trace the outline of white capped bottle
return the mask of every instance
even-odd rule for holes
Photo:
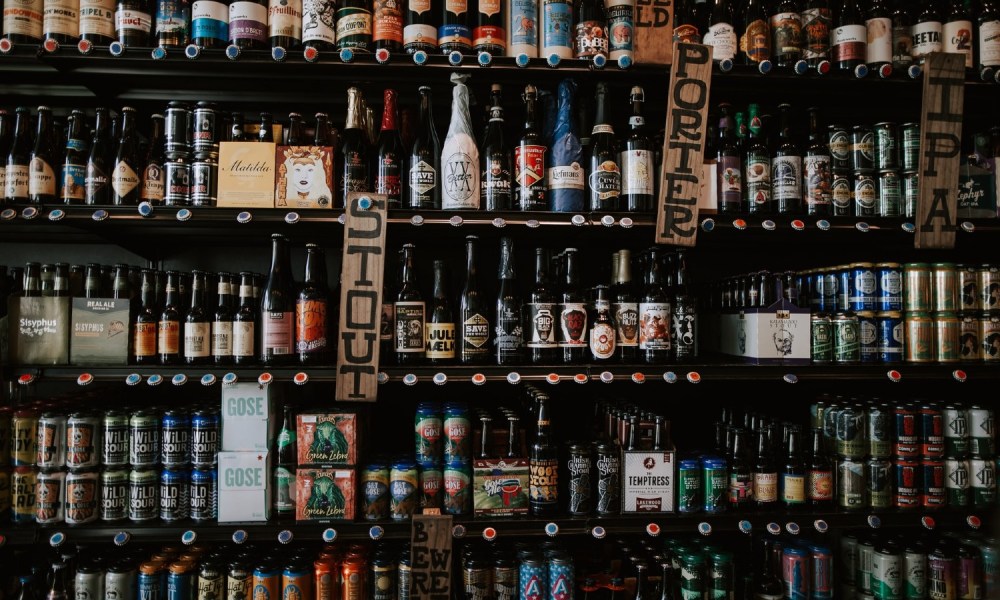
[[[442,185],[442,209],[469,209],[478,210],[480,206],[480,192],[479,153],[472,131],[469,109],[469,91],[464,82],[467,76],[452,73],[452,80],[455,85],[453,91],[452,116],[448,132],[444,141],[441,157]]]

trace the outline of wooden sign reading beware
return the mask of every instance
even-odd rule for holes
[[[927,56],[923,81],[919,174],[919,194],[916,215],[915,248],[953,248],[955,244],[958,184],[959,177],[964,93],[964,55],[952,53],[934,53]]]
[[[411,539],[411,583],[410,598],[414,600],[450,600],[451,569],[452,561],[452,515],[436,516],[414,514],[412,518]]]
[[[386,196],[353,192],[347,199],[347,203],[342,263],[337,372],[336,379],[336,401],[374,401],[376,397],[382,286],[385,254],[386,218]]]
[[[670,75],[663,156],[657,218],[656,243],[689,246],[695,245],[698,220],[699,181],[703,171],[708,106],[712,69],[712,48],[708,45],[675,42],[673,48],[673,65]]]

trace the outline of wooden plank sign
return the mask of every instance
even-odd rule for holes
[[[664,146],[657,219],[656,243],[689,246],[695,245],[697,231],[699,186],[703,171],[708,106],[712,69],[712,46],[675,41],[673,49],[674,63],[670,74]]]
[[[336,384],[336,401],[374,401],[376,397],[381,315],[381,299],[385,253],[386,221],[386,196],[362,193],[351,193],[347,199],[347,203],[342,262],[338,352]]]
[[[635,60],[637,64],[670,64],[672,57],[674,0],[608,0],[607,5],[610,12],[619,4],[631,2],[635,2],[634,44]],[[626,34],[622,25],[609,24],[608,37],[622,36]]]
[[[453,541],[452,534],[452,515],[436,516],[415,513],[412,517],[411,540],[411,585],[410,598],[414,600],[450,600],[450,594]]]
[[[955,53],[931,53],[926,59],[923,80],[919,172],[919,194],[916,215],[915,248],[953,248],[955,244],[958,199],[965,74],[964,69],[964,55]]]

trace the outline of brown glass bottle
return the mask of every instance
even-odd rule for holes
[[[191,300],[190,306],[185,314],[183,330],[183,359],[185,364],[192,365],[201,365],[208,364],[211,359],[211,318],[206,302],[207,272],[197,270],[192,273]]]
[[[260,327],[258,357],[261,363],[267,365],[289,364],[293,356],[295,341],[295,295],[291,270],[288,238],[281,234],[272,234],[272,257],[271,266],[266,283],[262,291],[260,309]]]
[[[300,364],[322,364],[329,362],[330,334],[328,330],[330,302],[330,291],[327,285],[326,263],[324,251],[316,244],[307,244],[304,280],[296,301],[296,350]]]
[[[176,271],[168,271],[165,289],[166,294],[164,304],[158,319],[157,330],[157,343],[160,365],[166,365],[178,364],[181,356],[181,318],[182,314],[180,284],[180,273]]]
[[[466,239],[466,267],[465,284],[460,299],[459,314],[457,326],[459,330],[458,350],[460,363],[464,365],[484,364],[490,355],[492,327],[490,321],[491,312],[485,299],[478,277],[477,255],[478,237],[470,234]]]
[[[122,112],[122,130],[118,145],[118,149],[111,175],[111,202],[116,205],[137,205],[141,190],[139,174],[142,170],[139,148],[139,141],[136,129],[136,110],[131,107],[123,107]]]
[[[399,133],[397,125],[397,109],[396,105],[397,91],[387,88],[384,92],[383,110],[380,133],[378,138],[377,157],[375,171],[375,194],[385,194],[389,208],[402,208],[402,174],[403,166],[406,156]]]
[[[230,273],[217,273],[217,303],[215,311],[212,316],[211,333],[211,348],[212,362],[217,365],[226,365],[232,363],[233,347],[234,292],[233,277]]]
[[[426,305],[420,290],[417,278],[415,248],[414,244],[403,244],[400,285],[394,305],[395,352],[397,364],[404,365],[421,364],[425,358]]]
[[[456,328],[448,284],[447,265],[444,260],[434,260],[433,264],[434,274],[434,283],[433,294],[426,327],[426,357],[429,363],[437,365],[455,363]]]
[[[256,361],[257,334],[257,323],[259,312],[259,303],[254,293],[254,273],[245,271],[240,273],[240,282],[238,292],[239,306],[233,317],[233,347],[232,352],[233,363],[239,365],[247,365]]]
[[[38,121],[34,147],[30,157],[28,186],[30,203],[37,204],[51,203],[55,201],[58,188],[57,181],[58,166],[62,155],[57,148],[56,133],[53,127],[51,108],[42,105],[38,109]]]

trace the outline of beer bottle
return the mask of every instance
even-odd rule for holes
[[[30,155],[28,188],[29,202],[36,204],[42,204],[54,202],[58,191],[56,178],[57,166],[61,157],[57,147],[56,134],[53,126],[51,109],[46,106],[40,106],[38,110],[38,121],[34,147]]]
[[[211,329],[211,350],[212,360],[215,365],[227,365],[232,363],[233,357],[233,332],[234,310],[232,275],[224,272],[218,273],[217,292],[217,306],[212,318]]]
[[[126,48],[135,47],[150,47],[152,27],[155,14],[155,5],[153,0],[117,0],[115,15],[115,35],[118,41]]]
[[[399,0],[374,0],[373,31],[373,40],[375,49],[385,49],[392,53],[400,53],[403,47],[404,9],[404,3]]]
[[[826,452],[822,430],[813,428],[811,432],[811,453],[806,473],[806,496],[810,505],[814,507],[829,507],[833,505],[834,491],[833,464]]]
[[[778,477],[777,468],[773,461],[771,452],[768,442],[768,435],[766,431],[760,431],[758,435],[757,455],[753,471],[753,500],[758,510],[772,510],[778,506]]]
[[[772,54],[772,31],[769,24],[771,16],[764,0],[747,0],[742,15],[742,29],[739,39],[739,54],[741,63],[761,68],[765,61],[770,61]],[[776,54],[780,50],[775,43],[774,50]],[[778,31],[774,30],[774,37],[778,38]]]
[[[632,287],[631,264],[631,251],[627,249],[622,249],[617,252],[618,259],[615,263],[615,267],[611,292],[612,312],[616,327],[616,351],[619,362],[630,364],[635,362],[638,339],[638,305]]]
[[[735,60],[738,44],[734,25],[735,19],[732,3],[728,0],[711,0],[711,7],[708,20],[708,25],[703,35],[703,43],[713,46],[713,61],[717,64],[725,60]]]
[[[341,156],[341,187],[340,192],[342,204],[346,206],[348,195],[353,192],[365,192],[371,189],[369,166],[370,161],[367,137],[364,130],[362,97],[359,89],[351,86],[348,90],[348,101],[346,127],[342,137]]]
[[[457,51],[463,54],[471,54],[472,48],[471,30],[469,25],[468,0],[442,0],[441,7],[441,19],[438,29],[438,47],[443,54],[448,54],[453,51]]]
[[[621,67],[630,64],[634,54],[634,41],[633,37],[636,24],[636,4],[628,0],[610,0],[606,5],[607,27],[609,47],[609,58]],[[655,25],[665,24],[667,16],[662,12],[654,14]],[[630,60],[629,63],[622,62],[626,59]]]
[[[887,0],[872,0],[865,14],[865,22],[867,35],[866,62],[870,69],[879,73],[880,77],[886,78],[892,74],[892,22],[891,13],[886,4]],[[969,26],[971,32],[971,22]]]
[[[772,160],[772,174],[773,196],[779,214],[800,214],[802,210],[802,159],[801,152],[795,143],[791,122],[791,104],[779,104],[779,133],[774,156]]]
[[[346,48],[358,52],[370,52],[372,48],[372,21],[371,4],[366,0],[343,0],[336,13],[336,34],[337,48],[341,50]]]
[[[260,127],[257,133],[257,142],[264,143],[274,143],[273,122],[273,117],[271,113],[267,112],[260,112]]]
[[[566,364],[579,364],[586,361],[589,328],[586,299],[580,287],[578,269],[578,252],[576,248],[567,248],[564,253],[565,259],[565,278],[563,283],[559,306],[559,328],[557,336],[559,345],[562,350],[562,361]]]
[[[917,16],[913,28],[913,41],[912,54],[917,65],[923,65],[927,55],[933,52],[941,52],[944,47],[942,42],[943,24],[937,0],[921,0],[920,7],[917,11]]]
[[[479,425],[479,448],[479,452],[474,456],[478,460],[487,460],[491,458],[493,454],[493,450],[491,441],[492,433],[492,424],[493,418],[487,413],[481,413],[479,416],[480,427]]]
[[[551,63],[553,55],[557,59],[567,59],[573,57],[574,44],[573,33],[573,3],[565,0],[542,0],[540,9],[542,26],[541,28],[542,44],[541,56],[545,58]]]
[[[829,6],[829,0],[805,0],[805,5],[801,13],[801,19],[804,42],[802,55],[810,68],[819,71],[829,67],[828,62],[830,58],[830,36],[831,14]]]
[[[749,139],[744,161],[745,169],[745,197],[743,203],[748,209],[750,213],[771,213],[774,209],[772,198],[771,163],[771,154],[767,144],[767,133],[764,128],[757,104],[750,104],[748,108],[749,120]]]
[[[914,61],[913,52],[913,18],[910,0],[895,0],[892,15],[892,25],[893,69],[899,71],[908,71]]]
[[[159,361],[161,365],[169,365],[176,364],[180,358],[181,330],[180,326],[181,316],[180,275],[177,271],[168,271],[167,276],[165,301],[159,316],[157,327],[157,345],[159,353]]]
[[[675,269],[675,283],[673,292],[672,341],[676,362],[687,362],[698,356],[698,317],[690,272],[687,267],[687,253],[680,249],[676,252]]]
[[[140,304],[134,323],[132,333],[133,363],[139,365],[156,364],[159,360],[159,355],[157,349],[158,327],[159,317],[154,278],[155,272],[151,269],[143,269],[141,285]],[[91,267],[97,267],[97,265],[88,265],[86,279],[88,286],[91,279]]]
[[[395,357],[395,319],[394,315],[395,289],[398,285],[398,274],[399,270],[389,263],[391,258],[387,256],[385,263],[381,294],[381,306],[379,344],[380,349],[379,356],[379,361],[386,364],[391,364]],[[395,286],[390,287],[390,278],[387,273],[396,273]]]
[[[225,1],[215,0],[196,0],[192,3],[191,16],[191,42],[200,48],[222,48],[228,43],[229,37],[228,27],[229,19],[229,7]]]
[[[281,48],[289,50],[299,47],[301,43],[303,19],[303,0],[269,0],[268,11],[268,32],[271,48]]]
[[[43,40],[53,40],[58,44],[68,44],[75,43],[79,34],[79,12],[80,6],[79,2],[75,2],[63,0],[43,0]]]
[[[29,199],[29,185],[30,173],[29,168],[33,144],[30,131],[31,123],[30,109],[26,107],[17,107],[13,141],[6,156],[5,181],[5,191],[4,196],[7,203],[25,204]]]
[[[730,464],[729,475],[729,508],[738,511],[747,509],[753,500],[754,484],[753,469],[747,456],[748,452],[747,439],[748,431],[742,428],[736,428],[733,433],[729,460]]]
[[[595,288],[596,292],[592,321],[589,338],[590,355],[595,362],[606,362],[615,358],[616,352],[616,342],[617,326],[612,315],[610,296],[607,285],[599,285]]]
[[[282,408],[283,415],[281,428],[276,439],[276,450],[277,458],[274,470],[274,511],[280,517],[289,517],[295,513],[296,505],[296,466],[298,462],[297,449],[297,420],[291,404],[287,403]]]
[[[261,296],[260,313],[261,330],[259,335],[260,345],[258,349],[258,357],[261,363],[268,365],[287,364],[291,359],[295,344],[295,301],[288,244],[288,238],[281,234],[272,234],[272,258],[271,267]]]
[[[837,69],[844,71],[852,71],[857,75],[862,74],[866,71],[858,68],[864,64],[866,57],[867,31],[856,0],[842,0],[831,34],[831,49],[832,61]]]
[[[8,4],[8,9],[4,11],[2,26],[3,39],[7,39],[16,44],[39,44],[43,34],[43,19],[44,5],[43,0],[32,0],[23,4],[18,4],[15,9],[13,4]]]
[[[79,11],[79,24],[78,29],[79,39],[88,41],[93,45],[108,45],[115,37],[115,22],[114,17],[116,4],[114,0],[80,0]]]
[[[586,173],[583,167],[582,147],[576,131],[576,120],[574,116],[574,100],[577,89],[575,80],[568,78],[561,81],[558,88],[558,111],[552,137],[552,149],[546,174],[547,186],[550,193],[549,202],[552,210],[558,212],[575,212],[584,210]]]
[[[0,109],[0,157],[5,162],[0,169],[0,205],[5,201],[6,189],[6,161],[13,141],[12,120],[6,110]],[[0,310],[3,310],[2,302],[0,302]]]
[[[604,0],[580,0],[575,3],[574,13],[575,33],[573,58],[592,58],[600,53],[607,57],[609,50],[607,19]]]
[[[114,264],[113,276],[111,290],[111,297],[115,299],[129,299],[133,296],[128,275],[129,269],[128,265],[122,263]],[[69,266],[63,263],[57,263],[56,268],[56,284],[57,296],[61,285],[60,281],[64,279],[69,282],[69,277],[68,272]]]
[[[41,265],[36,262],[28,262],[25,266],[22,284],[21,297],[41,297]]]
[[[809,215],[824,216],[833,214],[832,197],[832,168],[827,135],[822,125],[820,117],[820,109],[816,107],[809,108],[810,124],[809,143],[804,161],[804,181],[806,188],[806,210]]]
[[[507,39],[505,28],[507,20],[505,13],[505,3],[500,0],[478,0],[474,26],[472,31],[473,51],[478,54],[484,52],[494,56],[503,56],[506,49]]]
[[[268,0],[231,0],[229,4],[229,42],[240,50],[251,49],[263,49],[268,43]]]
[[[608,108],[608,85],[604,82],[598,82],[596,92],[596,109],[588,167],[589,174],[588,183],[589,207],[591,211],[617,211],[621,209],[620,200],[622,177],[613,129],[610,123]]]
[[[775,4],[771,14],[770,25],[772,36],[773,55],[775,64],[780,67],[793,67],[802,56],[803,42],[802,20],[799,11],[799,2],[795,0],[780,0]]]
[[[441,157],[442,176],[442,209],[463,209],[476,210],[480,209],[479,153],[472,129],[469,111],[469,91],[464,82],[466,76],[453,74],[451,78],[454,84],[450,125],[443,145]]]
[[[944,21],[942,31],[943,52],[964,54],[965,59],[965,68],[970,71],[974,66],[973,39],[973,30],[970,12],[967,4],[969,0],[950,0],[950,5],[947,17]]]
[[[741,211],[742,179],[741,159],[737,143],[735,122],[733,118],[732,107],[729,103],[724,102],[719,105],[720,117],[718,132],[717,159],[717,205],[720,213],[734,213]]]
[[[504,131],[503,110],[501,104],[501,85],[493,84],[491,88],[491,101],[489,122],[484,136],[483,151],[480,155],[482,165],[480,171],[481,196],[487,211],[508,211],[512,209],[511,188],[511,156],[509,147],[505,144]]]
[[[410,365],[422,363],[425,357],[426,306],[421,293],[417,279],[415,255],[415,245],[407,243],[403,245],[403,255],[401,267],[400,287],[397,293],[394,308],[395,351],[397,364]]]
[[[630,133],[620,154],[619,161],[622,174],[622,197],[619,203],[620,207],[630,212],[651,212],[654,208],[654,183],[655,179],[654,158],[654,148],[645,127],[645,120],[641,113],[644,96],[644,89],[636,85],[630,91],[630,101],[632,105],[632,114],[629,118]]]
[[[639,354],[644,364],[664,364],[671,358],[670,327],[672,311],[669,297],[664,287],[664,277],[661,251],[657,248],[652,248],[646,252],[646,268],[644,276],[645,290],[639,302]]]
[[[199,365],[208,364],[211,359],[211,321],[206,303],[207,272],[197,270],[192,273],[191,302],[184,319],[183,342],[184,363],[190,365]]]
[[[153,205],[163,204],[166,185],[164,169],[165,158],[164,148],[164,119],[162,115],[156,114],[151,116],[152,128],[142,169],[140,201],[148,202]]]
[[[162,48],[180,48],[187,45],[190,26],[190,5],[188,0],[155,0],[156,11],[154,27],[154,32],[158,46]]]
[[[243,141],[247,141],[244,129],[244,118],[242,113],[236,112],[231,113],[231,120],[229,133],[227,141],[239,142]]]
[[[535,285],[531,292],[524,312],[526,317],[524,327],[529,363],[537,365],[550,365],[556,362],[558,353],[557,328],[557,299],[551,284],[550,273],[551,259],[550,252],[543,248],[536,248]]]
[[[977,21],[977,27],[978,47],[975,55],[978,60],[980,78],[985,81],[992,80],[1000,67],[1000,6],[996,0],[982,0]]]
[[[298,113],[293,112],[289,114],[289,123],[285,141],[285,145],[292,146],[299,146],[307,143],[303,129],[302,116]]]
[[[508,6],[508,19],[506,23],[507,43],[507,56],[514,57],[524,55],[530,58],[537,58],[539,54],[539,38],[538,34],[539,12],[539,0],[513,0]]]
[[[411,54],[420,51],[428,53],[437,51],[437,29],[435,25],[436,15],[440,12],[433,4],[433,0],[410,0],[406,5],[405,24],[403,30],[403,48],[406,53]]]
[[[324,251],[316,244],[310,242],[306,247],[305,278],[296,301],[296,325],[295,342],[299,364],[323,364],[329,361],[330,347],[329,341],[330,337],[328,329],[330,302],[330,291],[327,285],[327,271]]]
[[[673,40],[688,43],[701,43],[705,24],[703,19],[696,9],[697,4],[696,0],[677,0],[675,4],[674,17]]]
[[[785,589],[782,577],[782,545],[775,540],[765,538],[763,542],[764,550],[762,557],[762,570],[756,578],[753,595],[754,600],[782,600],[785,596]]]
[[[455,321],[451,303],[446,270],[448,269],[444,260],[433,260],[434,284],[433,295],[427,325],[426,356],[430,364],[453,364],[455,357]]]
[[[529,462],[529,506],[532,516],[549,516],[558,512],[558,480],[559,462],[556,444],[551,438],[551,424],[549,419],[548,396],[539,392],[536,396],[537,406],[536,434],[530,449]]]
[[[319,146],[331,146],[331,131],[328,114],[322,112],[318,112],[313,116],[316,120],[313,142],[314,145]]]
[[[84,291],[83,297],[89,299],[102,297],[102,286],[100,270],[100,265],[96,263],[88,263],[85,270]],[[155,343],[155,319],[153,320],[154,325],[153,329],[154,335],[154,345]]]
[[[304,47],[324,51],[334,48],[336,41],[336,23],[334,19],[336,11],[336,0],[304,0],[302,4],[301,39]]]
[[[239,298],[239,307],[233,318],[233,337],[232,346],[233,364],[244,365],[252,363],[256,358],[257,335],[256,324],[258,317],[258,302],[254,294],[254,273],[245,271],[240,273]]]
[[[97,108],[96,113],[96,123],[86,167],[85,190],[85,203],[91,205],[103,205],[110,204],[111,198],[111,190],[109,174],[112,170],[108,164],[112,157],[110,152],[112,143],[111,138],[109,114],[107,108]]]
[[[466,260],[467,264],[465,284],[460,298],[459,317],[460,334],[459,351],[459,362],[464,365],[483,364],[489,356],[491,347],[490,334],[492,330],[487,305],[478,281],[477,252],[478,237],[470,234],[466,239]]]
[[[545,169],[546,163],[545,153],[547,149],[540,133],[537,110],[537,91],[534,85],[526,85],[523,97],[525,105],[525,125],[518,145],[514,150],[515,188],[515,201],[517,208],[523,211],[538,211],[549,210],[546,195]]]
[[[134,205],[138,203],[140,189],[138,173],[142,171],[139,162],[139,144],[138,135],[135,130],[135,108],[125,106],[122,110],[122,130],[111,178],[112,203],[116,205]]]
[[[412,209],[441,209],[441,187],[440,172],[441,148],[433,117],[431,90],[430,86],[421,86],[419,90],[420,98],[420,111],[419,126],[408,161],[408,207]]]
[[[781,502],[786,509],[793,510],[804,507],[806,499],[805,484],[805,468],[803,458],[800,453],[800,432],[798,428],[791,428],[788,433],[787,440],[787,450],[785,464],[781,474],[780,489]]]
[[[521,363],[523,348],[522,309],[522,299],[517,288],[513,252],[513,240],[509,237],[502,237],[499,268],[499,290],[496,302],[496,356],[498,365],[509,365]]]

